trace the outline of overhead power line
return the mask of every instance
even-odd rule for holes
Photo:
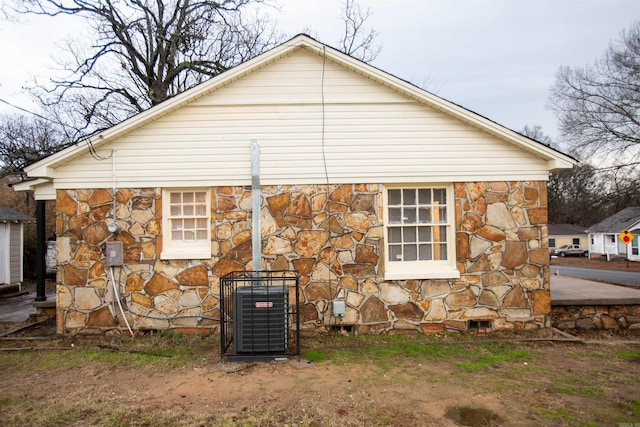
[[[10,106],[11,107],[27,113],[38,117],[44,120],[46,120],[56,124],[63,125],[63,124],[59,122],[46,117],[39,114],[16,105],[12,103],[1,98],[0,97],[0,102]]]

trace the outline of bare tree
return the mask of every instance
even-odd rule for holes
[[[603,209],[607,209],[610,215],[627,207],[636,206],[640,206],[640,172],[629,167],[625,166],[616,166],[612,167],[606,167],[598,169],[599,184],[603,195]]]
[[[342,15],[341,17],[344,23],[344,33],[343,37],[339,42],[339,50],[364,62],[369,63],[375,60],[381,49],[380,46],[374,44],[374,42],[379,33],[373,29],[367,29],[365,25],[366,21],[371,17],[372,13],[370,8],[363,10],[356,0],[345,0],[343,4]]]
[[[600,211],[596,207],[602,204],[601,182],[598,178],[596,169],[588,163],[582,163],[571,169],[551,173],[547,186],[548,194],[549,223],[566,223],[582,225],[589,225],[598,221]],[[544,133],[540,125],[526,126],[519,132],[523,135],[549,146],[554,147],[555,143],[548,135]]]
[[[627,162],[640,154],[640,23],[636,23],[628,30],[622,32],[620,40],[613,42],[603,56],[590,65],[582,67],[561,67],[557,73],[555,83],[551,89],[550,104],[552,108],[558,115],[562,134],[582,158],[588,158],[594,155],[612,154],[616,156],[624,155]]]
[[[622,165],[610,167],[597,167],[587,161],[583,161],[571,169],[551,173],[547,184],[548,192],[549,223],[567,223],[587,226],[598,222],[628,206],[636,206],[640,204],[640,174],[627,165]],[[546,145],[554,147],[555,143],[549,136],[544,133],[539,125],[530,126],[526,125],[520,133]]]
[[[84,19],[89,23],[92,31],[90,45],[85,47],[74,44],[69,47],[71,61],[63,63],[64,76],[52,79],[52,86],[36,85],[36,92],[44,106],[60,106],[80,122],[83,132],[105,128],[161,102],[270,48],[282,40],[269,20],[259,13],[258,6],[263,0],[14,0],[14,12],[50,16],[69,15]]]
[[[542,125],[532,125],[534,126],[525,125],[523,129],[520,132],[521,134],[548,146],[554,146],[554,143],[551,138],[542,131]]]
[[[21,174],[24,167],[65,147],[67,144],[59,126],[43,118],[37,118],[33,119],[18,115],[5,115],[0,118],[0,178],[14,174]]]
[[[548,199],[549,223],[565,223],[588,226],[604,219],[608,214],[601,208],[606,207],[605,193],[602,189],[602,182],[598,176],[597,170],[591,165],[587,163],[581,163],[572,169],[551,173],[548,185]]]

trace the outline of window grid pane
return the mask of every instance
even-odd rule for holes
[[[447,191],[443,188],[409,188],[405,189],[390,189],[387,194],[388,204],[388,242],[389,262],[447,260],[448,254],[447,230],[450,226],[447,221]]]
[[[169,219],[171,232],[171,238],[175,241],[206,241],[208,236],[207,195],[205,191],[187,191],[183,192],[174,192],[170,193],[170,215]]]

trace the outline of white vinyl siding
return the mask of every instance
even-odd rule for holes
[[[0,284],[14,284],[23,282],[23,224],[20,222],[15,222],[8,221],[4,222],[0,222]]]
[[[22,223],[10,223],[10,283],[21,283],[23,280],[23,267],[22,263],[23,247],[23,227]]]
[[[9,251],[10,251],[8,225],[9,224],[0,222],[0,285],[7,284],[11,283],[10,282]]]
[[[257,137],[261,148],[261,181],[263,185],[318,183],[326,181],[323,152],[329,177],[332,183],[357,183],[458,182],[484,180],[548,180],[548,164],[546,160],[347,69],[326,60],[324,83],[322,79],[323,58],[300,49],[289,55],[235,81],[118,139],[101,152],[106,156],[112,147],[117,152],[115,168],[117,187],[146,187],[236,185],[250,185],[250,140]],[[59,189],[111,187],[113,178],[111,160],[99,161],[86,154],[55,169],[55,187]]]
[[[163,247],[161,259],[198,259],[211,258],[210,207],[210,198],[209,189],[199,189],[164,189],[162,194],[163,218]]]
[[[589,252],[592,254],[603,254],[618,255],[618,249],[617,238],[615,234],[597,233],[590,233],[589,236],[590,245],[589,246]]]

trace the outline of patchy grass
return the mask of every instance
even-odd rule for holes
[[[630,343],[628,337],[618,343],[596,344],[496,341],[495,335],[486,337],[467,335],[326,336],[303,339],[302,356],[311,363],[298,368],[284,362],[243,364],[237,371],[219,371],[213,367],[220,363],[218,342],[209,338],[191,337],[167,333],[132,339],[122,336],[108,340],[94,338],[58,339],[37,345],[51,347],[47,351],[0,352],[0,418],[5,425],[184,426],[330,426],[392,425],[403,426],[449,424],[457,419],[486,419],[488,414],[503,425],[590,426],[640,422],[640,376],[636,375],[640,354],[640,344]],[[12,341],[0,343],[0,347],[34,345]]]
[[[632,359],[640,361],[640,349],[631,349],[633,350],[614,351],[610,354],[615,357],[623,359]]]
[[[33,369],[37,371],[48,371],[66,369],[72,369],[89,365],[108,365],[120,367],[146,369],[153,371],[170,369],[197,362],[204,355],[208,355],[217,349],[212,340],[200,337],[162,338],[153,337],[134,340],[119,338],[111,343],[104,343],[89,339],[70,343],[65,339],[59,339],[47,344],[53,349],[48,351],[46,346],[37,351],[20,352],[19,360],[13,352],[0,352],[0,366],[11,366],[17,364],[33,365]],[[60,343],[66,350],[60,351]],[[6,342],[1,345],[7,347]]]
[[[303,358],[311,362],[321,362],[327,359],[327,355],[324,351],[317,349],[316,350],[302,351],[301,353]]]
[[[402,358],[426,361],[453,361],[456,366],[468,371],[478,371],[513,361],[520,362],[526,362],[531,356],[530,352],[520,349],[514,343],[474,342],[459,343],[454,341],[445,341],[417,335],[404,336],[400,335],[392,336],[375,336],[341,337],[324,338],[315,345],[322,346],[322,350],[314,348],[307,351],[303,354],[318,352],[322,353],[322,360],[333,361],[340,363],[372,363],[385,370],[389,370],[396,366],[397,359]]]

